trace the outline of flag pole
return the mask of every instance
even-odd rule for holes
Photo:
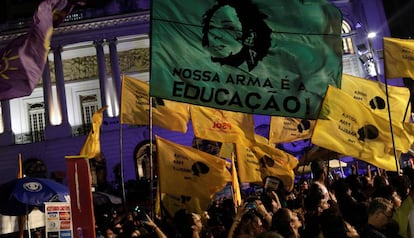
[[[390,126],[390,130],[392,142],[394,157],[395,158],[396,170],[397,174],[401,173],[400,172],[400,168],[397,156],[395,145],[395,140],[394,136],[392,119],[391,115],[389,99],[388,84],[387,76],[386,71],[387,73],[387,67],[385,63],[384,66],[384,79],[386,95],[387,108]],[[377,79],[379,82],[380,77],[377,71]],[[377,70],[377,66],[374,62],[375,68]],[[371,41],[369,40],[370,48],[371,46]],[[385,57],[386,57],[384,53],[384,61],[386,61]]]
[[[153,107],[152,97],[149,97],[149,138],[150,150],[149,154],[150,170],[150,190],[151,210],[151,218],[154,219],[155,217],[154,194],[153,196],[154,177],[154,173],[153,168],[154,170],[153,163],[153,139],[152,141],[153,135],[153,130],[152,105]]]
[[[120,149],[120,164],[121,180],[121,184],[122,194],[123,204],[126,204],[126,196],[124,180],[124,175],[123,156],[123,131],[121,119],[121,115],[119,115],[120,120],[119,124],[120,128],[119,133],[120,139],[119,137]],[[124,78],[125,74],[122,74],[122,85],[124,82]],[[122,92],[120,96],[121,98],[121,106],[119,107],[123,107],[122,106]],[[122,108],[121,109],[120,111],[122,114]],[[121,88],[123,88],[122,86]]]
[[[123,133],[122,123],[118,124],[120,125],[120,165],[121,185],[122,193],[123,203],[126,204],[126,195],[124,179],[124,173],[123,156]]]
[[[232,188],[233,202],[235,206],[235,208],[239,207],[242,203],[241,193],[240,188],[240,184],[238,174],[236,167],[236,163],[235,160],[236,160],[234,151],[231,154],[231,161],[232,165],[231,167],[232,171],[231,176],[232,174]]]
[[[338,161],[340,166],[341,174],[341,178],[344,178],[345,177],[343,168],[342,163],[339,157],[339,155],[337,159]]]
[[[19,238],[23,238],[24,236],[24,230],[23,226],[26,221],[26,216],[18,216],[18,222],[19,234]],[[22,157],[21,153],[18,153],[18,168],[17,177],[18,179],[22,179],[23,177],[22,158]]]
[[[389,97],[388,90],[388,84],[386,76],[384,78],[385,83],[386,93],[388,112],[390,127],[391,138],[392,140],[393,150],[396,166],[396,170],[398,175],[400,171],[399,164],[396,151],[395,145],[395,141],[393,129],[391,114],[390,109]]]
[[[410,87],[410,94],[408,102],[406,107],[405,112],[403,119],[403,122],[405,122],[407,114],[409,107],[411,104],[412,96],[412,92],[411,94],[412,89]]]

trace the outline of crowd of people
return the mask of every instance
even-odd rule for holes
[[[283,186],[273,187],[267,187],[264,181],[262,190],[244,191],[242,204],[235,206],[232,198],[224,198],[213,201],[205,213],[199,214],[183,209],[179,210],[172,216],[144,216],[136,209],[127,209],[120,207],[111,211],[112,215],[96,216],[98,238],[129,237],[213,238],[267,238],[271,237],[294,238],[343,238],[350,237],[373,238],[406,238],[411,237],[410,227],[414,227],[414,217],[410,220],[414,196],[414,189],[410,189],[414,181],[414,173],[412,168],[406,168],[399,174],[376,170],[369,169],[367,174],[352,173],[346,177],[338,176],[328,177],[328,169],[324,161],[316,161],[311,164],[313,178],[300,178],[292,191],[284,191]]]

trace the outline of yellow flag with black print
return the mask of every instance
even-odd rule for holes
[[[225,160],[194,148],[177,144],[157,136],[156,135],[157,153],[159,172],[160,189],[162,193],[179,196],[184,196],[189,199],[197,198],[201,200],[212,199],[214,194],[224,188],[228,182],[233,181],[230,172],[227,168],[230,167],[230,163]]]
[[[149,125],[150,118],[152,119],[153,125],[166,129],[183,133],[187,131],[187,126],[190,117],[188,105],[184,103],[179,103],[159,98],[150,98],[149,93],[149,84],[145,82],[135,78],[123,75],[122,86],[121,107],[120,120],[121,124],[142,125]],[[152,100],[152,104],[151,117],[150,116],[150,100]]]
[[[345,74],[343,76],[341,83],[341,89],[348,94],[352,96],[355,100],[359,101],[369,108],[370,108],[373,113],[380,114],[384,117],[389,117],[388,113],[387,98],[386,90],[388,90],[388,96],[390,107],[391,117],[393,121],[400,122],[404,121],[409,122],[411,114],[410,92],[408,88],[404,87],[392,86],[376,81],[366,79]]]
[[[378,114],[375,114],[360,102],[355,100],[349,95],[340,89],[329,86],[323,102],[322,108],[311,139],[312,143],[319,146],[339,153],[357,158],[372,164],[378,167],[391,171],[397,171],[395,160],[389,120]],[[396,151],[407,152],[413,141],[413,125],[408,123],[396,122],[393,126]]]
[[[414,79],[414,39],[402,39],[385,37],[383,38],[384,52],[384,59],[385,73],[387,78],[400,78],[404,77]]]
[[[299,140],[308,139],[311,137],[316,120],[305,119],[301,119],[288,117],[282,117],[272,116],[270,122],[269,143],[274,144],[284,142],[290,142]]]
[[[256,142],[249,146],[241,144],[236,144],[236,152],[238,171],[240,182],[263,182],[264,177],[271,176],[277,177],[282,181],[286,189],[290,191],[294,185],[294,173],[293,169],[297,167],[298,161],[294,156],[287,153],[266,143],[262,143],[268,141],[263,137],[256,134]]]
[[[236,151],[237,165],[238,172],[239,178],[241,183],[258,183],[262,182],[261,170],[261,166],[259,161],[252,152],[249,146],[248,146],[241,144],[235,144]]]
[[[251,148],[252,152],[258,160],[261,165],[261,174],[262,178],[270,176],[276,177],[280,179],[283,183],[285,190],[290,191],[294,188],[294,179],[295,177],[294,170],[298,164],[298,160],[292,155],[284,151],[269,145],[264,144],[260,143],[255,143]]]

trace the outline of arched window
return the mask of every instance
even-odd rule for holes
[[[343,20],[342,23],[342,38],[343,50],[343,54],[355,54],[352,38],[352,29],[350,25],[347,21]]]
[[[151,158],[150,152],[151,154],[150,147],[150,141],[144,141],[142,142],[136,146],[135,151],[135,160],[137,176],[138,180],[143,179],[151,179],[151,175],[150,156]],[[158,177],[156,171],[158,171],[157,167],[156,158],[156,147],[155,142],[153,142],[152,147],[153,148],[152,152],[153,168],[152,168],[154,177]]]
[[[44,141],[45,118],[45,110],[43,101],[38,103],[28,104],[29,115],[29,119],[30,129],[32,137],[32,142],[35,142]]]

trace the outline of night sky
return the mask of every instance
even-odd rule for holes
[[[382,0],[388,21],[392,37],[399,38],[414,38],[414,0]]]

